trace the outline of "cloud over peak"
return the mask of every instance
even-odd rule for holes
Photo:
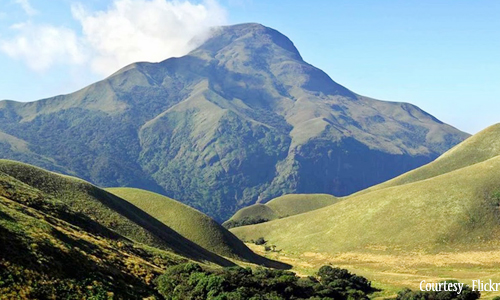
[[[16,34],[7,39],[0,40],[0,50],[14,58],[21,59],[33,70],[43,71],[58,63],[71,65],[88,63],[92,71],[101,75],[109,75],[125,65],[138,61],[160,61],[170,57],[184,55],[197,46],[191,43],[193,38],[207,34],[210,27],[226,24],[226,12],[215,0],[207,0],[197,4],[187,1],[147,0],[114,0],[107,10],[92,11],[79,4],[72,5],[71,14],[81,27],[81,33],[65,27],[42,24],[23,23],[12,27],[11,31]],[[18,2],[28,2],[20,0]]]

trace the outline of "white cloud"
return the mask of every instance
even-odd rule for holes
[[[38,11],[34,9],[31,5],[28,0],[14,0],[14,2],[20,5],[27,15],[32,16],[38,13]]]
[[[58,27],[51,25],[26,23],[13,25],[10,30],[15,34],[9,38],[0,40],[0,50],[14,58],[21,59],[34,70],[43,71],[57,64],[68,65],[89,64],[92,71],[101,75],[109,75],[125,65],[138,61],[160,61],[171,57],[185,55],[196,46],[192,43],[193,38],[206,35],[210,27],[226,24],[226,11],[214,0],[206,0],[198,4],[187,1],[149,0],[114,0],[112,5],[106,11],[90,11],[80,4],[73,5],[71,10],[73,17],[82,27],[81,33],[65,27]],[[15,0],[29,12],[31,7],[27,0]]]
[[[72,30],[62,27],[56,27],[49,25],[35,25],[29,22],[12,25],[10,28],[18,33],[13,39],[0,41],[0,50],[14,58],[24,60],[29,67],[37,71],[44,71],[55,64],[82,64],[86,58],[84,48],[75,34]]]
[[[193,37],[198,36],[206,32],[209,27],[219,25],[225,22],[225,11],[214,1],[205,1],[201,4],[193,4],[187,1],[143,0],[116,0],[108,11],[88,12],[79,4],[72,7],[73,16],[81,23],[83,30],[83,37],[93,51],[93,58],[91,64],[94,71],[103,74],[108,74],[127,64],[138,61],[160,61],[170,57],[185,55],[196,46],[189,43]]]

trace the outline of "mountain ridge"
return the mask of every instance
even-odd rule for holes
[[[100,186],[122,186],[146,189],[177,199],[206,213],[220,221],[225,220],[238,209],[251,204],[264,202],[281,195],[291,193],[325,193],[343,196],[381,182],[429,162],[468,136],[411,104],[376,100],[356,94],[331,79],[326,73],[304,61],[292,41],[277,31],[258,24],[242,24],[219,28],[202,45],[185,56],[156,63],[135,63],[123,68],[107,78],[74,93],[27,103],[0,101],[0,112],[0,155],[81,177]],[[4,135],[10,135],[26,145],[29,151],[16,149]]]

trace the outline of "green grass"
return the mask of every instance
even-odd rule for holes
[[[282,251],[269,256],[287,262],[303,273],[319,265],[330,263],[351,269],[394,291],[404,286],[418,287],[419,279],[438,280],[444,278],[455,278],[470,282],[472,278],[497,278],[500,267],[500,179],[500,125],[494,125],[463,142],[430,164],[405,174],[395,179],[347,197],[332,205],[312,211],[264,223],[230,229],[240,238],[247,241],[262,237]]]
[[[199,211],[170,198],[154,193],[138,189],[130,188],[109,188],[106,190],[124,199],[144,211],[171,228],[186,238],[211,251],[220,255],[235,259],[259,263],[260,258],[255,261],[256,257],[254,253],[245,246],[242,242],[226,229],[209,217]]]
[[[244,240],[254,239],[262,236],[280,248],[292,251],[302,251],[334,253],[348,251],[368,251],[382,247],[385,250],[404,251],[436,251],[445,249],[493,247],[500,236],[500,225],[498,204],[494,194],[500,190],[500,156],[478,164],[426,180],[399,186],[383,189],[352,197],[321,209],[265,223],[231,229],[231,231]]]
[[[68,201],[51,196],[10,176],[0,170],[0,299],[107,299],[112,296],[122,299],[132,299],[148,297],[156,294],[153,283],[154,278],[162,274],[164,269],[169,266],[190,261],[174,253],[135,242],[101,225],[85,215],[75,211]],[[1,169],[6,169],[4,160]]]
[[[270,260],[253,253],[238,239],[211,219],[197,211],[175,201],[156,194],[135,189],[115,189],[114,191],[144,204],[155,213],[162,212],[163,222],[159,221],[125,200],[117,196],[79,179],[50,172],[28,165],[12,161],[0,160],[0,299],[112,299],[139,299],[159,296],[155,287],[155,278],[162,274],[169,266],[195,261],[200,262],[208,268],[218,269],[222,266],[234,266],[233,261],[245,260],[247,265],[251,263],[280,268],[289,268],[289,265]],[[188,238],[196,239],[231,257],[231,260],[222,257],[193,242]],[[185,237],[164,223],[169,223],[190,238]]]
[[[500,123],[491,126],[485,129],[449,150],[434,161],[426,165],[406,173],[391,180],[359,192],[359,194],[390,187],[427,179],[440,175],[487,160],[496,156],[500,155]]]
[[[98,229],[101,235],[104,231],[111,236],[113,232],[134,241],[165,250],[171,251],[196,260],[213,262],[222,265],[232,265],[231,262],[207,250],[185,238],[177,232],[128,202],[87,182],[77,178],[57,174],[29,165],[7,160],[0,160],[0,172],[9,178],[9,182],[16,182],[16,186],[23,187],[28,190],[33,190],[35,194],[45,198],[53,198],[63,205],[70,207],[72,211],[88,218],[93,222],[79,224],[83,226],[93,225],[93,227],[84,228],[90,231]],[[19,194],[19,188],[13,191]]]
[[[331,195],[325,194],[289,194],[287,195],[281,196],[273,199],[265,204],[275,212],[279,218],[300,214],[306,212],[311,211],[331,205],[337,202],[339,200],[337,198]]]
[[[229,228],[245,225],[255,224],[286,217],[318,209],[335,203],[338,199],[332,195],[324,194],[289,194],[275,198],[264,204],[257,204],[246,207],[238,211],[229,219],[223,225]]]

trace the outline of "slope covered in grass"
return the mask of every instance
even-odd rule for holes
[[[5,175],[32,188],[42,195],[56,199],[70,207],[73,212],[83,215],[91,219],[92,223],[129,239],[162,249],[172,251],[181,255],[198,260],[212,262],[223,265],[232,265],[232,263],[192,242],[167,226],[126,201],[87,182],[74,177],[64,176],[25,164],[6,160],[0,160],[0,172]]]
[[[0,170],[0,299],[108,299],[112,297],[116,299],[138,299],[157,295],[153,282],[156,277],[162,274],[166,267],[190,261],[171,252],[150,247],[135,242],[106,227],[85,215],[73,209],[71,202],[66,199],[56,198],[5,173]],[[1,162],[2,169],[6,169],[5,162]]]
[[[109,188],[108,191],[124,199],[152,216],[177,232],[186,238],[211,251],[220,255],[240,260],[247,261],[259,264],[264,263],[265,259],[255,254],[245,246],[243,242],[236,237],[226,229],[209,217],[198,211],[173,199],[154,193],[138,189],[130,188]]]
[[[443,174],[487,160],[496,156],[500,155],[500,122],[485,129],[449,150],[434,161],[428,164],[399,176],[393,179],[359,192],[364,193],[385,188],[423,180]]]
[[[337,198],[331,195],[327,194],[288,194],[273,199],[265,204],[265,205],[269,207],[276,213],[279,218],[290,216],[318,209],[335,203],[339,200]]]
[[[271,243],[282,249],[299,252],[314,252],[335,253],[353,251],[373,251],[377,249],[387,251],[426,251],[430,252],[445,250],[457,251],[461,249],[487,249],[498,247],[498,239],[500,235],[500,155],[488,160],[438,176],[429,179],[383,189],[351,197],[328,207],[286,218],[260,224],[235,228],[230,230],[243,240],[248,240],[263,237]]]
[[[234,214],[230,219],[223,223],[226,228],[230,228],[247,225],[255,224],[290,216],[310,211],[324,207],[335,203],[338,199],[332,195],[324,194],[288,194],[273,199],[267,203],[263,204],[257,204],[241,209]]]

